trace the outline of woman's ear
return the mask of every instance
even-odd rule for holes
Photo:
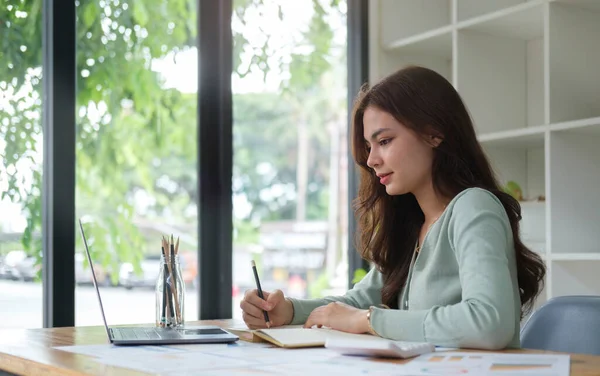
[[[442,143],[443,139],[440,135],[436,135],[432,134],[427,137],[427,143],[434,148],[436,148]]]
[[[432,148],[436,148],[443,142],[444,138],[442,133],[437,130],[434,126],[428,125],[427,124],[422,135],[425,143],[432,147]]]

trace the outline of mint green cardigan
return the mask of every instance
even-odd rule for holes
[[[396,340],[428,342],[441,346],[495,350],[509,347],[520,348],[520,313],[521,307],[516,268],[514,244],[509,220],[501,203],[491,192],[477,188],[469,188],[456,196],[447,206],[444,212],[431,227],[425,238],[421,249],[411,264],[408,279],[399,296],[399,309],[375,308],[371,316],[372,327],[380,336]],[[362,309],[381,304],[382,274],[373,267],[366,276],[343,296],[332,296],[319,299],[290,299],[294,308],[293,324],[303,324],[314,308],[338,301]]]

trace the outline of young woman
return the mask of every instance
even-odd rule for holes
[[[305,327],[324,326],[352,333],[370,333],[395,340],[426,341],[442,346],[485,349],[497,349],[520,346],[520,319],[529,311],[542,286],[545,267],[540,257],[525,247],[519,237],[520,204],[501,190],[476,136],[470,116],[458,93],[448,81],[432,70],[412,66],[394,73],[371,88],[364,87],[356,100],[353,115],[352,147],[355,161],[361,168],[360,190],[354,204],[360,231],[358,246],[362,256],[375,265],[361,282],[343,296],[306,300],[285,298],[280,290],[265,294],[265,300],[259,298],[255,290],[247,292],[241,304],[244,322],[251,328],[266,327],[262,309],[268,311],[271,326],[303,323]]]

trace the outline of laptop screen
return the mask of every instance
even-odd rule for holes
[[[88,246],[81,219],[79,219],[79,224],[81,233],[83,240],[86,253],[89,264],[91,269],[93,282],[95,288],[99,303],[103,321],[106,329],[109,340],[112,342],[112,337],[109,330],[105,316],[102,301],[100,295],[96,277],[91,256],[89,251]]]

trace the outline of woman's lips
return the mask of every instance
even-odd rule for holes
[[[390,174],[387,174],[380,176],[380,183],[384,185],[388,184],[390,182],[391,176],[392,173],[388,173]]]

